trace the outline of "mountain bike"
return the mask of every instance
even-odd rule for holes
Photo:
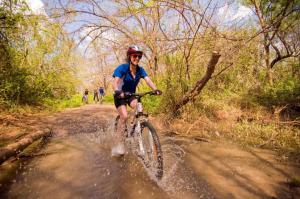
[[[143,113],[143,107],[142,103],[141,98],[147,95],[157,95],[153,90],[149,92],[141,93],[125,93],[125,99],[133,97],[137,99],[138,101],[134,116],[131,121],[127,121],[125,128],[125,140],[132,141],[132,143],[135,148],[134,152],[137,156],[142,162],[146,168],[150,170],[151,174],[153,172],[157,179],[161,179],[163,175],[163,156],[160,143],[159,138],[155,129],[149,121],[148,118],[148,114]],[[115,121],[115,132],[117,131],[118,121],[119,123],[120,116],[118,115]]]

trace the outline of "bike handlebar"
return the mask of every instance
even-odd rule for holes
[[[157,91],[147,91],[149,92],[139,93],[131,93],[125,92],[124,94],[124,98],[135,97],[136,98],[140,98],[146,95],[157,95],[156,92]]]

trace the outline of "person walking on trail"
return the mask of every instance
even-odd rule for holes
[[[85,89],[84,94],[83,92],[82,102],[87,103],[88,103],[88,93],[89,93],[88,89]]]
[[[103,98],[105,94],[104,88],[102,87],[99,88],[100,100],[101,104],[103,99]]]
[[[137,100],[133,97],[128,99],[124,99],[124,92],[134,93],[136,92],[136,88],[138,84],[140,79],[143,78],[147,84],[152,90],[156,92],[157,95],[161,95],[162,93],[155,85],[147,74],[143,67],[140,66],[139,63],[143,55],[143,52],[138,46],[134,45],[128,48],[127,52],[126,63],[120,65],[114,70],[113,75],[114,103],[118,113],[120,116],[119,125],[118,123],[116,138],[116,142],[111,152],[113,156],[121,156],[125,154],[125,147],[124,143],[125,139],[125,126],[128,115],[126,105],[128,105],[132,108],[135,109],[137,105]]]
[[[99,95],[97,89],[95,89],[94,92],[94,97],[93,98],[94,102],[99,102]]]

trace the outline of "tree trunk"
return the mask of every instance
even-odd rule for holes
[[[9,3],[10,11],[11,13],[12,11],[13,4],[12,0],[9,0],[10,5]]]
[[[265,63],[267,70],[266,79],[271,85],[273,82],[272,69],[270,65],[270,48],[269,39],[269,35],[267,31],[267,28],[266,23],[264,18],[262,9],[261,8],[260,1],[254,1],[252,2],[255,7],[256,14],[259,20],[260,25],[262,30],[263,30],[264,34],[263,35],[264,43],[265,59]]]
[[[264,40],[265,56],[265,63],[267,70],[266,78],[269,84],[271,85],[273,84],[273,80],[272,69],[270,63],[270,45],[267,44],[268,40],[267,39],[268,35],[265,34],[264,37],[265,42]]]
[[[267,80],[270,85],[273,85],[273,69],[269,67],[268,66],[266,77]]]
[[[208,64],[206,73],[201,80],[197,81],[196,85],[194,86],[192,90],[187,93],[174,105],[173,112],[174,115],[178,115],[178,113],[179,109],[189,102],[189,101],[194,100],[195,97],[199,95],[199,94],[211,77],[215,69],[216,64],[217,64],[219,59],[221,55],[217,52],[213,52],[210,60]]]
[[[158,68],[158,60],[156,54],[154,57],[154,71],[157,72]]]
[[[37,132],[27,136],[18,141],[19,142],[14,143],[2,148],[0,151],[0,164],[1,164],[10,157],[16,155],[36,140],[42,137],[46,137],[50,135],[51,133],[51,131],[49,129],[45,131],[37,131]]]

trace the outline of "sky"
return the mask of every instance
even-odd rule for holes
[[[239,21],[243,22],[252,17],[253,15],[253,11],[249,8],[240,4],[235,4],[231,5],[227,3],[226,4],[218,9],[217,14],[220,21],[222,21],[222,24],[230,24]]]
[[[46,15],[46,13],[44,7],[44,2],[43,4],[42,0],[26,0],[27,3],[31,10],[36,14],[42,14]]]
[[[241,5],[236,9],[235,10],[231,8],[230,7],[228,4],[226,4],[218,10],[218,15],[223,15],[228,16],[231,20],[235,20],[236,19],[245,17],[251,14],[253,12],[250,9],[242,5]]]

